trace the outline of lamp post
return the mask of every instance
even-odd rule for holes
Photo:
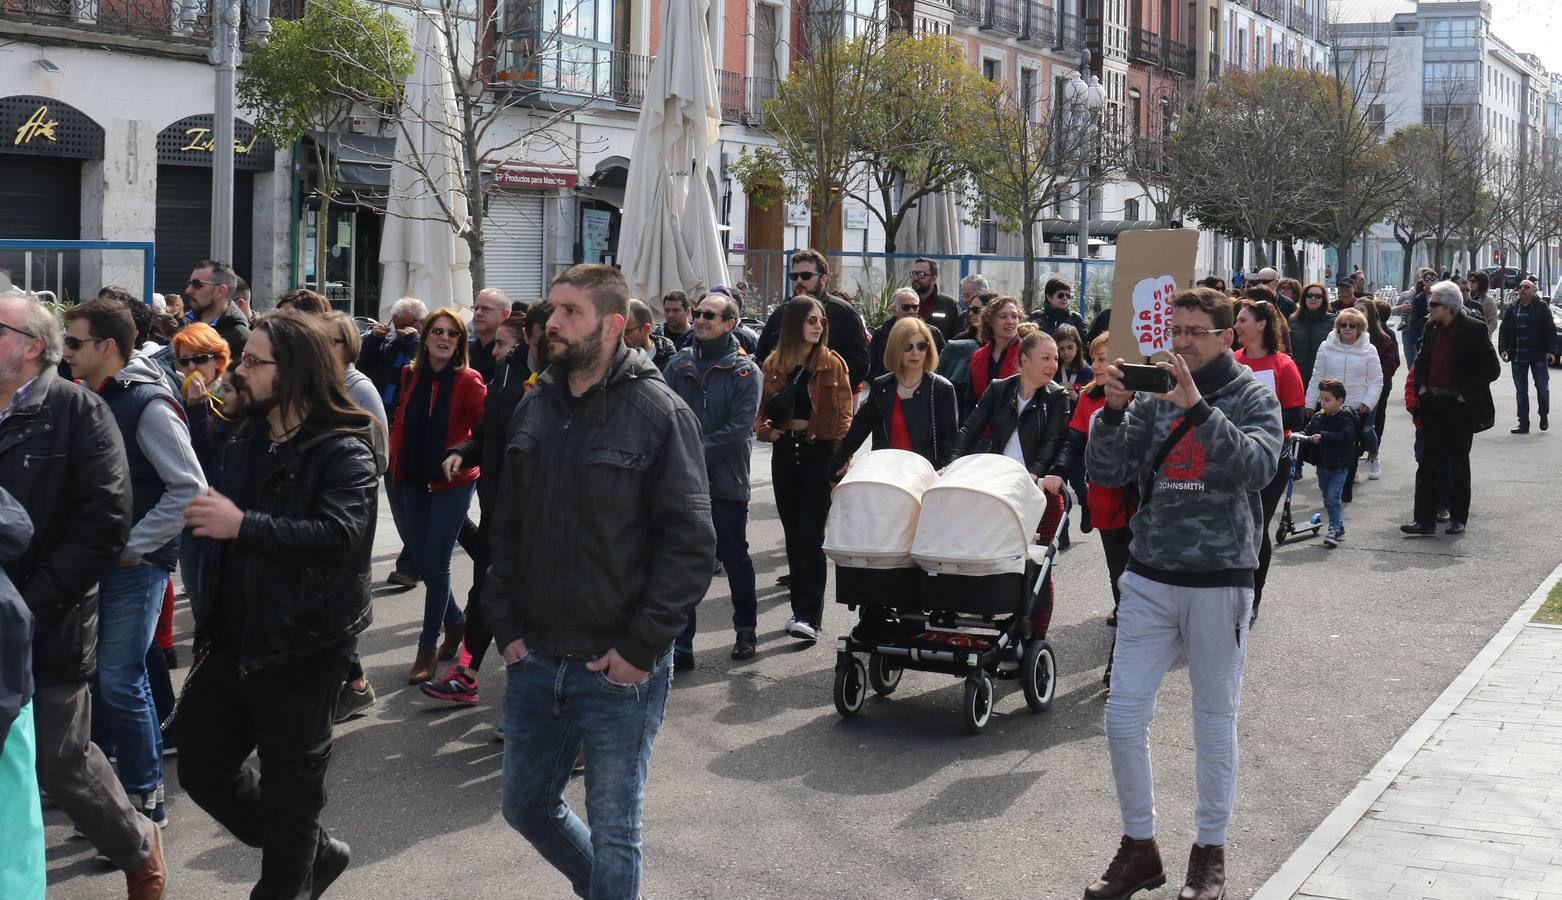
[[[1160,114],[1161,121],[1157,136],[1155,171],[1161,184],[1163,192],[1163,201],[1157,201],[1157,224],[1169,226],[1175,210],[1171,208],[1170,179],[1170,150],[1172,142],[1179,130],[1181,121],[1179,109],[1181,105],[1180,91],[1168,84],[1163,83],[1152,93],[1152,100]]]
[[[212,26],[211,45],[208,56],[217,73],[214,104],[212,172],[212,199],[210,229],[210,258],[231,263],[233,256],[233,219],[235,70],[241,62],[241,25],[246,11],[249,24],[247,35],[258,49],[267,45],[271,31],[269,0],[214,0],[211,4]],[[200,9],[193,0],[186,0],[181,9],[181,23],[192,28]]]
[[[1070,76],[1063,86],[1064,100],[1069,110],[1070,124],[1077,137],[1077,162],[1078,166],[1077,191],[1079,210],[1078,241],[1078,254],[1080,273],[1077,297],[1082,310],[1086,301],[1090,208],[1089,183],[1089,166],[1095,149],[1097,118],[1105,102],[1105,92],[1098,78],[1090,73],[1090,55],[1088,50],[1081,50],[1079,69]]]

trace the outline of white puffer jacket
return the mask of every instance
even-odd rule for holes
[[[1341,342],[1338,331],[1333,331],[1319,347],[1311,378],[1306,391],[1306,405],[1311,408],[1316,406],[1319,384],[1325,379],[1337,379],[1345,385],[1347,406],[1353,410],[1363,403],[1370,410],[1378,404],[1383,388],[1383,375],[1378,352],[1366,334],[1360,334],[1353,344]]]

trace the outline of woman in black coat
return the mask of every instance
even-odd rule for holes
[[[984,429],[991,428],[990,452],[1007,455],[1021,462],[1046,492],[1056,495],[1061,493],[1068,471],[1059,463],[1071,409],[1068,389],[1053,381],[1058,366],[1056,341],[1043,331],[1022,325],[1019,354],[1020,373],[994,382],[962,426],[955,445],[955,457],[969,453]]]
[[[838,478],[844,476],[853,455],[871,434],[873,450],[904,449],[921,455],[939,470],[954,457],[959,412],[953,383],[934,372],[938,364],[937,339],[929,325],[915,316],[896,321],[882,342],[884,374],[872,380],[869,396],[854,416],[850,429],[837,450],[830,466]]]

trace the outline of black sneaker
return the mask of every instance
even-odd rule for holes
[[[1542,431],[1548,431],[1548,418],[1547,414],[1543,413],[1539,417],[1539,429]]]
[[[1435,524],[1425,524],[1418,522],[1411,522],[1400,526],[1401,532],[1408,535],[1432,535],[1436,532]]]
[[[1466,526],[1464,522],[1452,521],[1447,527],[1444,533],[1450,535],[1461,535],[1466,533]]]
[[[731,655],[732,660],[745,660],[753,658],[756,652],[756,642],[755,633],[750,630],[737,631],[735,643]]]
[[[1510,434],[1519,435],[1528,434],[1530,430],[1528,425],[1521,425],[1510,430]]]
[[[339,724],[361,713],[375,703],[376,697],[371,684],[365,682],[365,688],[360,691],[353,688],[351,681],[345,681],[340,689],[333,724]]]
[[[318,900],[346,869],[350,860],[350,845],[338,839],[327,837],[318,847],[312,869],[312,887],[310,895],[311,900]]]
[[[697,666],[696,658],[692,649],[674,648],[673,667],[675,673],[681,673],[694,670]]]
[[[790,572],[777,577],[776,582],[778,585],[785,586],[790,586]]]

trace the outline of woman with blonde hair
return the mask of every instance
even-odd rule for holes
[[[1364,313],[1351,307],[1340,311],[1336,317],[1334,330],[1320,348],[1305,395],[1305,403],[1310,409],[1317,405],[1319,385],[1324,379],[1334,378],[1345,384],[1347,405],[1356,411],[1361,425],[1360,440],[1368,452],[1370,461],[1377,462],[1378,444],[1375,432],[1371,426],[1375,409],[1382,396],[1384,380],[1381,360],[1368,332],[1368,321]],[[1351,499],[1356,478],[1356,456],[1353,452],[1350,473],[1346,481],[1342,499],[1347,503]]]
[[[784,629],[796,639],[817,642],[824,607],[827,567],[822,547],[833,473],[830,466],[836,445],[848,432],[852,416],[850,375],[842,358],[828,347],[829,324],[821,301],[805,295],[793,299],[783,308],[779,341],[775,350],[765,359],[762,395],[755,428],[758,439],[772,444],[772,484],[783,529],[790,575],[789,586],[792,614]]]
[[[884,363],[887,373],[871,381],[869,395],[853,417],[850,429],[835,453],[830,466],[837,479],[845,474],[852,456],[871,434],[873,450],[897,449],[915,452],[927,459],[935,469],[943,468],[952,457],[958,425],[957,399],[952,383],[935,372],[939,356],[933,330],[921,319],[914,316],[896,321],[884,342]]]

